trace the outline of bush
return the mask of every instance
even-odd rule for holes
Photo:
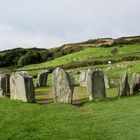
[[[45,50],[47,51],[43,51],[41,54],[41,60],[44,61],[50,60],[53,59],[53,53],[49,52],[51,51]]]
[[[109,44],[103,44],[99,46],[102,47],[107,48],[112,46]]]
[[[123,56],[122,61],[129,61],[140,60],[140,57],[138,56],[126,56],[128,57],[124,57]]]
[[[41,56],[39,52],[35,51],[31,51],[27,53],[26,52],[25,56],[20,57],[20,60],[19,58],[17,66],[20,67],[31,64],[40,63],[41,61]]]
[[[111,51],[112,56],[113,55],[116,55],[118,52],[118,48],[113,48]]]
[[[83,61],[81,62],[72,62],[68,64],[67,64],[60,66],[64,69],[72,69],[82,67],[87,67],[91,66],[104,64],[108,64],[108,61]],[[115,62],[114,60],[113,63]]]

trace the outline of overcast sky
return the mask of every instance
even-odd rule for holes
[[[90,39],[102,37],[115,37],[134,35],[140,35],[140,0],[0,0],[0,50],[18,47],[37,47],[46,48],[55,47],[67,43],[87,40]]]

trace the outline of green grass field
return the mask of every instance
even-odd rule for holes
[[[18,139],[26,140],[139,140],[140,124],[140,95],[135,96],[131,96],[122,98],[115,100],[108,100],[100,102],[89,102],[85,101],[81,107],[71,105],[63,104],[49,104],[45,106],[41,105],[33,104],[29,104],[23,103],[19,101],[13,101],[6,99],[0,98],[0,140],[20,140]]]
[[[97,47],[89,48],[85,49],[81,51],[66,55],[62,57],[54,59],[54,60],[44,62],[44,63],[35,64],[26,66],[22,68],[20,68],[21,70],[24,69],[40,68],[42,67],[59,66],[57,65],[67,64],[73,62],[90,61],[98,60],[102,61],[111,60],[118,60],[126,56],[139,56],[140,54],[140,44],[136,44],[132,45],[125,45],[122,47],[117,47],[119,46],[114,47],[102,48],[101,47],[95,48]],[[118,52],[114,57],[111,53],[111,50],[114,48],[118,48]]]

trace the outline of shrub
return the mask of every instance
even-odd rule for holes
[[[118,48],[113,48],[111,51],[112,56],[113,55],[116,55],[118,52]]]
[[[20,67],[31,64],[40,63],[41,61],[41,56],[39,52],[35,51],[31,51],[27,53],[23,56],[19,58],[21,59],[18,60],[18,62],[17,66]]]
[[[49,52],[51,51],[46,50],[42,52],[41,55],[41,61],[45,61],[53,59],[53,53]]]
[[[124,57],[123,56],[122,61],[129,61],[140,60],[140,57],[138,56],[126,56],[128,57]]]

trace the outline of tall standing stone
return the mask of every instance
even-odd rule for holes
[[[79,81],[80,86],[82,87],[86,87],[87,85],[87,72],[86,71],[82,71],[80,74]]]
[[[89,69],[87,72],[87,90],[89,94],[89,98],[90,100],[97,99],[102,99],[106,98],[105,84],[104,79],[104,75],[102,71],[98,70],[99,69],[93,70]]]
[[[0,74],[0,96],[8,96],[10,92],[10,74]]]
[[[68,103],[72,103],[73,98],[74,84],[74,78],[72,76],[62,69],[58,67],[58,68],[55,69],[52,74],[53,76],[53,88],[54,102],[61,102]]]
[[[48,72],[41,72],[43,73],[39,73],[37,77],[37,81],[36,86],[39,87],[45,87],[47,84]]]
[[[11,74],[13,75],[10,78],[10,85],[11,99],[16,100],[23,100],[21,101],[31,103],[35,102],[35,90],[33,82],[33,79],[31,75],[30,77],[30,75],[18,72],[18,73]]]
[[[130,95],[130,87],[128,81],[128,75],[126,72],[125,75],[124,73],[122,77],[121,77],[119,91],[119,96],[125,96]]]
[[[134,73],[132,77],[131,88],[131,94],[137,94],[135,93],[139,92],[140,88],[140,74],[138,73]]]

